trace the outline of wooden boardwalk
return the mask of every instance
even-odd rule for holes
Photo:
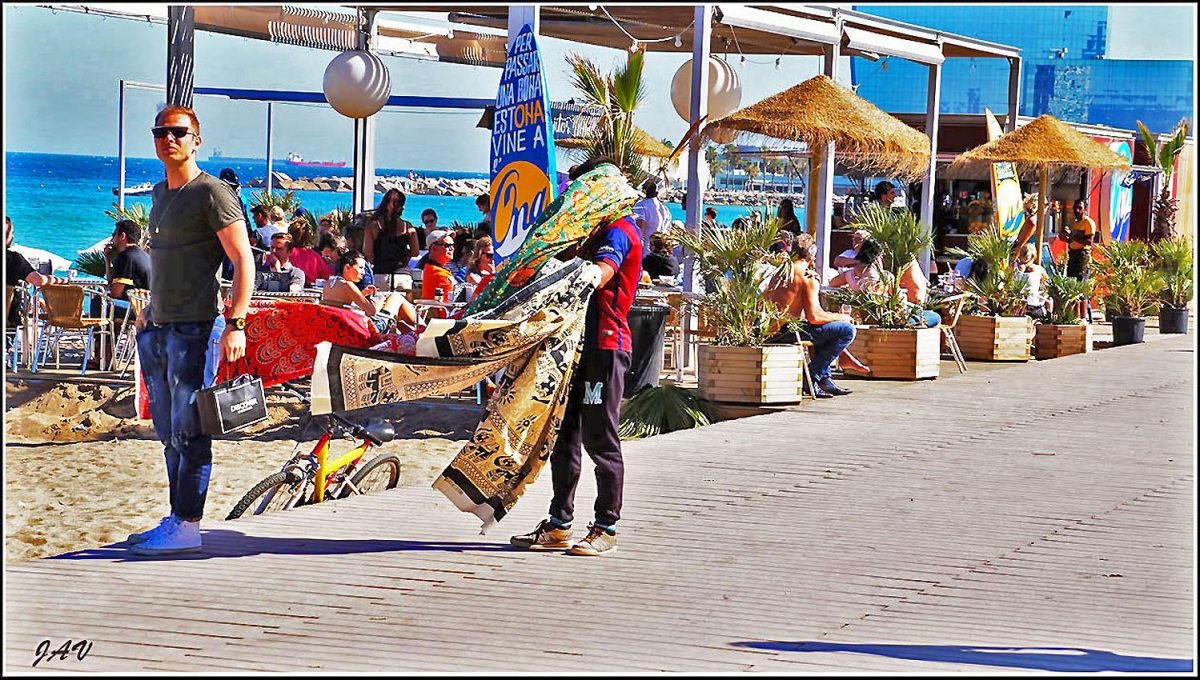
[[[608,673],[679,671],[981,673],[1067,671],[1191,671],[1195,656],[1195,336],[1191,334],[1056,360],[971,371],[952,380],[871,385],[852,396],[806,403],[802,408],[626,443],[626,495],[618,553],[601,559],[511,550],[506,540],[543,518],[550,494],[548,471],[500,526],[481,537],[477,522],[427,487],[413,487],[234,522],[204,521],[204,553],[181,559],[137,558],[120,545],[6,566],[5,672],[29,671],[39,642],[88,639],[94,645],[85,660],[44,660],[33,670],[135,672],[541,672]],[[577,497],[577,535],[590,518],[594,484],[587,464]]]

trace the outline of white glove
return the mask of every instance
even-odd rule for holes
[[[603,273],[601,267],[591,262],[587,262],[582,266],[581,273],[581,282],[589,284],[594,288],[598,288],[602,279]]]

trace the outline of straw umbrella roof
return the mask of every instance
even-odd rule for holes
[[[961,154],[951,166],[958,166],[982,162],[1013,162],[1026,167],[1039,169],[1053,165],[1073,166],[1083,168],[1116,168],[1127,169],[1131,166],[1127,159],[1048,114],[1044,114],[1029,123],[996,139]]]
[[[885,112],[825,75],[818,75],[795,86],[710,123],[703,129],[702,136],[711,139],[712,133],[722,130],[754,133],[765,137],[806,142],[812,147],[833,141],[837,158],[847,165],[879,174],[914,179],[928,173],[931,144],[927,136]]]
[[[640,128],[635,127],[634,144],[637,152],[645,155],[663,158],[670,157],[673,153],[673,149],[650,135]],[[582,148],[585,144],[585,140],[578,138],[555,139],[555,146],[572,149]]]

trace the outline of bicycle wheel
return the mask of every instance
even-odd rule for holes
[[[249,509],[253,515],[289,509],[302,503],[304,490],[307,486],[302,477],[294,473],[278,472],[261,481],[250,490],[234,507],[225,520],[240,519]]]
[[[379,490],[396,488],[399,480],[401,469],[401,463],[399,457],[394,454],[381,454],[371,460],[363,467],[355,473],[351,480],[351,485],[363,494]],[[349,484],[341,493],[339,498],[346,498],[353,493]]]

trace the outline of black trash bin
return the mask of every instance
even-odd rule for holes
[[[647,388],[657,386],[663,363],[663,348],[666,319],[671,309],[669,306],[653,305],[635,305],[630,308],[628,319],[631,335],[632,352],[630,366],[625,375],[623,397],[628,398]]]

